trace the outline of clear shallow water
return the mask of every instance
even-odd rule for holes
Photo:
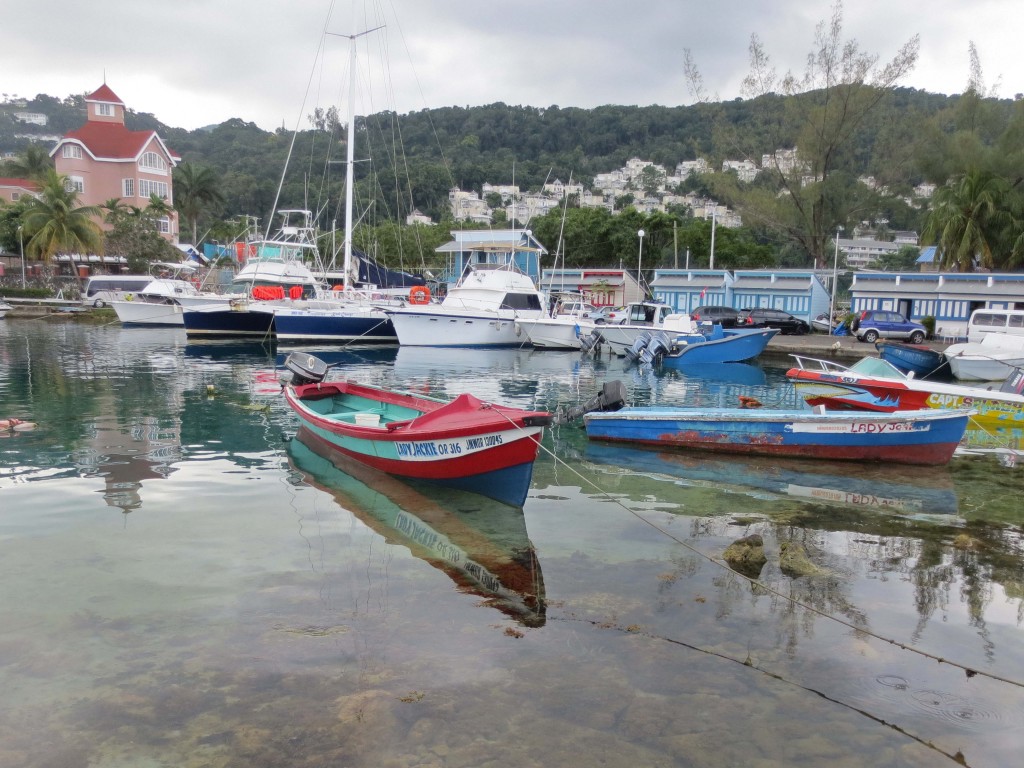
[[[181,333],[5,320],[0,324],[0,417],[31,419],[39,428],[0,440],[0,766],[172,766],[933,765],[958,759],[977,767],[1018,763],[1024,690],[876,640],[868,631],[992,675],[1024,681],[1021,471],[986,454],[932,470],[715,459],[591,445],[575,426],[549,430],[523,512],[377,477],[369,485],[326,464],[290,438],[296,425],[278,397],[278,358],[270,352],[220,345],[187,345]],[[717,370],[707,377],[622,370],[622,363],[542,351],[362,350],[329,356],[345,374],[362,381],[446,395],[465,391],[510,404],[547,407],[587,399],[606,379],[623,378],[633,401],[732,404],[741,392],[770,405],[796,403],[778,367]],[[769,560],[756,587],[715,562],[730,541],[754,531],[763,535]],[[778,558],[783,543],[801,542],[819,574],[788,576]]]

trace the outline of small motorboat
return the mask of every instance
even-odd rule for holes
[[[875,346],[881,358],[889,363],[902,372],[907,374],[912,373],[917,378],[941,378],[948,368],[945,356],[939,351],[922,344],[911,344],[888,340],[876,342]]]
[[[0,299],[0,319],[6,316],[6,314],[14,308],[9,304]]]
[[[329,448],[373,468],[403,478],[425,481],[471,491],[519,508],[525,503],[544,427],[552,423],[552,414],[487,403],[466,392],[449,401],[373,387],[342,380],[325,381],[330,366],[312,355],[294,352],[285,360],[285,366],[293,375],[292,381],[284,387],[286,401],[299,418],[314,448]]]
[[[944,354],[955,378],[959,380],[984,382],[1005,380],[1014,369],[1024,366],[1024,337],[997,333],[989,333],[979,342],[958,343],[947,347]]]
[[[663,330],[641,333],[625,353],[628,360],[648,364],[660,364],[665,367],[678,368],[685,366],[742,362],[756,357],[762,353],[772,338],[780,331],[776,328],[726,329],[720,325],[707,323],[696,324],[686,315],[670,315],[664,321]]]
[[[590,439],[725,453],[924,465],[941,465],[949,461],[964,435],[972,410],[940,411],[929,409],[895,413],[852,413],[848,411],[804,410],[778,410],[746,408],[692,408],[651,406],[624,408],[613,413],[592,413],[584,416],[587,434]]]
[[[823,406],[831,410],[890,412],[923,409],[970,409],[977,412],[971,418],[973,427],[1020,427],[1024,421],[1024,371],[1014,370],[997,389],[920,379],[904,374],[887,362],[878,358],[866,357],[849,367],[829,360],[792,355],[797,364],[785,374],[800,394],[810,406]]]

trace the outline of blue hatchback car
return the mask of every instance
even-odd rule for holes
[[[853,320],[851,329],[858,340],[873,343],[880,338],[905,339],[915,344],[919,344],[926,338],[927,330],[922,324],[909,320],[897,312],[886,310],[866,310]]]

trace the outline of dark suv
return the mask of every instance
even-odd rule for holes
[[[745,327],[758,327],[777,328],[784,334],[804,335],[811,330],[808,323],[784,311],[767,308],[744,309],[740,316],[740,326]]]
[[[696,307],[690,314],[693,322],[709,322],[720,325],[724,328],[731,328],[736,327],[739,323],[739,319],[740,311],[732,307],[711,305]]]
[[[922,324],[908,320],[900,313],[888,310],[868,310],[860,313],[853,321],[851,329],[858,340],[873,343],[880,338],[908,339],[911,343],[919,344],[926,338],[927,330]]]

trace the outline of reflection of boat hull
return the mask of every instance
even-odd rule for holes
[[[588,437],[592,439],[694,449],[716,452],[858,461],[876,461],[929,465],[946,463],[951,458],[965,431],[969,412],[923,410],[896,414],[860,414],[750,409],[702,409],[647,407],[623,409],[615,412],[587,414],[584,418]]]
[[[771,493],[819,502],[869,509],[888,510],[917,514],[958,514],[958,498],[947,468],[901,468],[882,465],[859,465],[851,472],[851,465],[795,459],[781,463],[766,457],[695,456],[691,454],[595,443],[586,446],[586,459],[629,473],[654,472],[696,486],[707,486],[724,492]]]
[[[288,451],[292,464],[305,475],[308,481],[332,495],[364,523],[392,542],[404,545],[416,556],[447,573],[461,590],[485,597],[489,604],[528,626],[542,626],[545,621],[545,595],[542,573],[532,544],[528,539],[523,511],[492,503],[477,496],[462,498],[449,494],[439,498],[338,455],[321,456],[306,444],[307,432],[300,431],[298,438],[290,442]]]
[[[317,450],[331,449],[375,469],[403,478],[422,480],[478,493],[514,506],[525,503],[544,425],[550,423],[550,414],[485,403],[466,393],[448,402],[341,381],[330,381],[286,386],[285,398],[309,434],[309,439]]]

